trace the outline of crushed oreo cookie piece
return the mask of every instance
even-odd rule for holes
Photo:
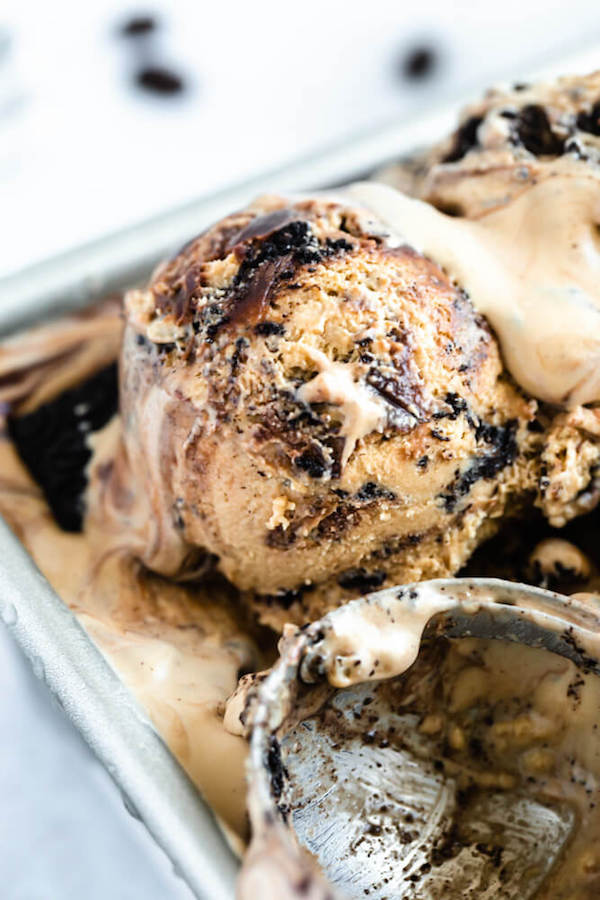
[[[453,482],[449,485],[448,490],[440,495],[446,512],[454,512],[460,499],[468,494],[475,483],[481,479],[491,479],[515,460],[518,450],[516,439],[517,421],[512,419],[503,426],[496,426],[481,422],[477,429],[476,434],[478,440],[490,446],[491,452],[473,458],[470,464],[466,470],[457,474]]]
[[[255,326],[254,330],[257,335],[264,336],[283,335],[285,331],[283,324],[270,321],[264,321],[259,323]]]
[[[600,99],[592,107],[588,112],[580,112],[577,118],[577,126],[579,130],[596,136],[600,136]]]
[[[339,575],[337,579],[339,585],[346,590],[353,590],[364,593],[375,590],[381,586],[384,582],[387,574],[381,570],[369,572],[365,568],[361,567],[347,570]]]
[[[375,482],[370,481],[364,483],[355,495],[356,499],[362,502],[370,502],[377,499],[383,499],[392,500],[396,499],[396,495],[394,492]]]
[[[448,392],[445,396],[445,401],[450,408],[450,411],[445,411],[443,410],[433,413],[432,418],[435,419],[448,419],[455,421],[461,413],[468,412],[468,405],[466,401],[457,394],[453,392]]]
[[[286,772],[282,762],[281,751],[279,743],[275,735],[270,735],[267,765],[271,775],[271,788],[274,798],[279,799],[283,790]]]
[[[455,134],[454,141],[454,145],[450,152],[444,157],[443,162],[449,163],[459,161],[471,150],[478,145],[477,131],[483,120],[483,116],[473,116],[464,122],[459,128]]]
[[[104,427],[117,411],[118,399],[117,363],[102,370],[80,385],[67,391],[30,413],[9,418],[8,423],[9,432],[19,455],[40,487],[57,522],[64,531],[77,532],[81,530],[85,510],[83,494],[87,485],[86,467],[92,455],[87,439],[89,434]]]
[[[295,464],[297,468],[307,473],[311,478],[320,479],[326,474],[328,467],[327,461],[322,452],[317,446],[311,446],[302,452],[295,460]]]
[[[556,156],[562,154],[564,147],[564,139],[554,132],[551,125],[546,112],[541,105],[529,104],[521,109],[517,118],[515,130],[519,140],[528,151],[537,156]]]

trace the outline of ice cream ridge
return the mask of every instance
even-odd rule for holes
[[[137,553],[149,568],[171,577],[188,578],[214,565],[240,590],[262,621],[280,629],[286,620],[300,624],[355,595],[381,586],[454,574],[503,520],[535,505],[558,528],[597,504],[600,424],[594,405],[598,397],[598,255],[595,208],[600,189],[594,161],[585,153],[567,152],[569,126],[579,147],[581,123],[592,119],[595,76],[507,94],[495,93],[485,102],[477,132],[485,143],[497,118],[512,125],[499,152],[521,170],[530,157],[532,174],[485,209],[465,206],[463,217],[433,208],[433,183],[460,181],[464,196],[477,195],[485,166],[499,168],[476,136],[460,158],[451,149],[464,138],[453,135],[415,200],[381,184],[365,183],[335,194],[295,198],[265,197],[207,230],[157,269],[146,288],[129,291],[125,299],[126,328],[121,356],[122,436],[110,477],[97,482],[90,516],[135,534]],[[517,141],[519,115],[530,121],[533,95],[548,98],[549,112],[538,103],[536,118],[563,136],[555,145],[541,140],[536,153]]]

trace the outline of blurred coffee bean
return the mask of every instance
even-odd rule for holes
[[[434,47],[430,45],[423,44],[421,45],[416,45],[406,51],[401,61],[401,73],[404,79],[409,80],[423,80],[431,77],[438,65],[438,54]]]
[[[172,70],[163,66],[155,65],[148,65],[138,70],[135,76],[135,83],[142,89],[154,93],[164,95],[173,95],[181,93],[185,90],[185,84],[183,78]]]
[[[140,15],[131,16],[121,27],[120,32],[124,37],[132,37],[134,38],[147,35],[157,29],[158,25],[157,19],[152,15]]]

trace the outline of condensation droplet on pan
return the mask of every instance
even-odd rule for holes
[[[121,795],[124,806],[127,812],[136,820],[141,821],[141,816],[137,808],[129,796],[122,790]]]
[[[116,781],[118,778],[120,771],[118,767],[115,763],[109,761],[105,763],[105,767],[109,775]]]
[[[54,708],[62,713],[66,713],[65,708],[61,698],[58,694],[51,690],[50,696],[51,702]]]
[[[182,869],[179,865],[178,863],[173,863],[172,868],[173,873],[177,878],[185,880],[185,875]]]
[[[18,613],[16,607],[11,603],[7,601],[2,605],[1,612],[1,618],[5,625],[12,628],[18,622]]]
[[[31,660],[32,668],[34,673],[36,677],[42,681],[45,681],[46,673],[44,664],[42,660],[39,656],[33,656]]]

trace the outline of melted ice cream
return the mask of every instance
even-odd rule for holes
[[[507,205],[475,221],[450,217],[421,201],[404,196],[393,188],[375,183],[361,183],[348,187],[349,197],[362,204],[410,244],[446,268],[467,291],[476,308],[487,317],[498,335],[507,366],[516,381],[535,398],[567,406],[600,401],[600,238],[600,182],[596,178],[565,170],[527,190]]]

